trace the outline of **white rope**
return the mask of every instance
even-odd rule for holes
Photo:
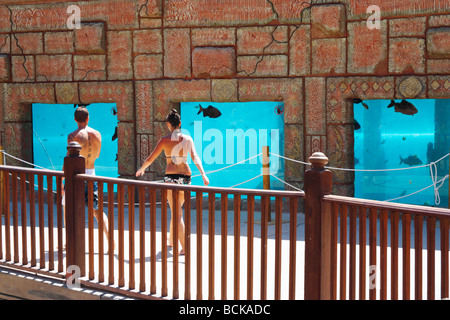
[[[305,165],[311,165],[311,163],[307,162],[305,162],[297,160],[283,156],[269,152],[270,155],[278,156],[278,157],[294,162],[299,163]]]
[[[434,183],[424,188],[409,194],[399,197],[387,200],[383,200],[387,202],[388,202],[397,200],[408,197],[415,194],[419,193],[431,187],[435,186],[439,183],[442,183],[437,187],[435,187],[435,192],[441,187],[446,179],[449,178],[449,175],[446,175],[440,180],[436,182],[436,184]],[[439,203],[435,203],[438,205],[440,203],[440,199],[439,198]],[[438,195],[439,197],[439,194]],[[436,199],[435,200],[436,202]]]
[[[263,153],[260,153],[247,159],[245,159],[241,161],[236,163],[219,169],[207,172],[204,174],[209,174],[224,170],[234,166],[238,165],[255,158],[261,155]],[[197,177],[202,175],[203,174],[199,174],[192,176],[192,178]]]
[[[272,174],[269,175],[277,179],[287,185],[291,187],[296,190],[300,191],[304,191],[303,190],[292,185],[283,180]]]
[[[24,163],[35,167],[40,169],[47,170],[49,169],[42,167],[41,167],[37,165],[26,161],[16,157],[10,154],[9,154],[3,150],[1,151],[4,155],[8,156],[13,159],[20,161]],[[6,164],[6,161],[5,162]]]
[[[263,175],[261,174],[259,175],[258,175],[252,178],[240,183],[234,185],[228,188],[233,188],[240,185],[244,184],[257,178]]]

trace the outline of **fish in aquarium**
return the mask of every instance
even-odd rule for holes
[[[391,100],[391,102],[388,106],[388,108],[394,107],[395,112],[397,112],[408,115],[412,115],[411,116],[417,113],[418,111],[416,107],[411,103],[403,99],[402,99],[400,103],[398,103],[393,100]]]
[[[112,141],[116,140],[117,138],[117,125],[115,128],[115,131],[112,137]]]
[[[423,163],[422,162],[418,157],[417,155],[411,155],[406,158],[402,158],[400,155],[400,164],[404,163],[405,164],[411,166],[415,165],[419,165]]]
[[[199,104],[198,108],[200,109],[197,115],[203,112],[203,117],[217,118],[221,116],[221,112],[216,108],[212,106],[211,105],[206,108],[204,108]]]
[[[362,127],[361,126],[355,118],[354,120],[354,130],[358,130]]]
[[[363,105],[365,109],[369,109],[368,105],[365,103],[364,103],[362,99],[356,98],[354,100],[353,98],[353,103],[357,104],[361,104]]]

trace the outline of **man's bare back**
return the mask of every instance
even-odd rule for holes
[[[96,130],[87,126],[84,127],[80,127],[68,135],[68,143],[74,141],[78,142],[81,146],[80,156],[81,155],[85,157],[86,165],[86,169],[95,169],[95,160],[99,157],[101,148],[101,134]]]

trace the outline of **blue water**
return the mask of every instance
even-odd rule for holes
[[[32,104],[32,110],[33,132],[33,162],[37,165],[52,170],[62,170],[64,159],[67,154],[67,135],[78,128],[74,118],[75,109],[73,104]],[[112,140],[117,124],[117,117],[114,113],[116,106],[114,103],[95,103],[87,106],[90,115],[89,126],[99,131],[102,136],[102,147],[99,158],[96,161],[96,175],[111,177],[118,177],[118,168],[116,158],[117,152],[117,139]]]
[[[208,174],[210,186],[231,187],[262,174],[262,155],[240,164],[233,165],[241,161],[248,159],[262,152],[262,147],[268,144],[270,152],[280,155],[284,155],[284,117],[283,110],[284,106],[282,102],[258,101],[259,102],[226,103],[204,102],[181,102],[182,131],[193,137],[196,150],[200,157],[204,168],[206,172],[217,170],[232,165],[232,166],[224,170]],[[284,180],[284,163],[280,157],[270,156],[270,173]],[[262,176],[235,187],[262,189],[264,184]],[[204,117],[204,112],[199,113],[199,104],[204,108],[211,106],[220,111],[221,115],[216,118],[208,116]],[[284,189],[284,184],[271,176],[271,189]],[[193,176],[200,173],[191,160],[190,165]],[[194,177],[192,183],[196,185],[203,185],[201,177]]]
[[[448,178],[439,190],[440,204],[437,205],[433,186],[417,194],[409,195],[433,184],[429,167],[413,168],[437,160],[445,154],[436,155],[430,160],[427,151],[428,143],[435,143],[435,118],[440,116],[435,109],[435,99],[423,99],[421,100],[407,100],[414,104],[418,111],[414,116],[407,115],[394,111],[394,108],[387,108],[391,100],[372,100],[364,101],[368,106],[368,110],[361,104],[354,104],[354,118],[360,124],[361,128],[354,131],[354,147],[355,169],[371,170],[378,169],[401,169],[414,168],[406,170],[371,172],[355,172],[355,197],[384,201],[400,198],[391,202],[447,207],[448,203]],[[416,156],[422,162],[409,165],[400,161],[411,156]],[[449,151],[450,141],[443,141],[446,145],[445,150]],[[448,174],[448,156],[445,165],[447,169],[444,174]],[[441,174],[438,179],[444,178]]]

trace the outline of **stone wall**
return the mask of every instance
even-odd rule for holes
[[[206,0],[169,0],[25,1],[3,0],[0,9],[0,141],[7,152],[31,161],[31,103],[78,103],[117,102],[119,126],[119,174],[124,177],[133,177],[136,169],[150,152],[165,129],[163,121],[168,111],[183,101],[212,101],[223,102],[265,100],[285,101],[285,156],[305,161],[312,152],[321,151],[327,154],[332,166],[353,167],[353,115],[351,99],[450,98],[450,11],[447,0],[418,0],[410,1],[374,0],[308,1],[286,0],[230,0],[226,2]],[[335,192],[352,195],[353,190],[353,174],[340,172],[335,175]],[[286,180],[302,187],[304,167],[286,162]],[[67,29],[67,6],[77,4],[81,11],[81,29]],[[381,28],[369,29],[366,21],[370,15],[366,11],[371,4],[381,8]],[[151,169],[146,179],[160,177],[165,167],[161,158]]]

